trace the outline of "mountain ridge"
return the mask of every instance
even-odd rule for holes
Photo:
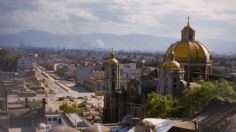
[[[134,34],[123,34],[99,33],[77,34],[56,34],[50,33],[46,31],[37,30],[31,29],[33,30],[27,30],[23,31],[13,34],[0,34],[0,46],[15,46],[24,45],[40,47],[46,47],[44,46],[51,47],[72,48],[83,49],[100,48],[107,49],[114,48],[118,50],[127,50],[154,51],[163,52],[168,48],[171,43],[178,41],[178,39],[169,37],[164,37],[146,34],[132,33]],[[214,39],[205,39],[201,41],[211,52],[222,53],[231,53],[235,54],[236,42],[227,41]],[[223,47],[220,45],[224,45]]]

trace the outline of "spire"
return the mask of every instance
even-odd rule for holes
[[[181,41],[194,41],[195,39],[195,30],[190,27],[190,24],[189,20],[190,22],[190,18],[188,15],[187,20],[187,26],[184,27],[181,32]]]
[[[175,52],[173,48],[173,44],[171,44],[171,51],[169,57],[170,55],[169,60],[171,61],[175,61]]]
[[[190,26],[189,22],[190,18],[188,15],[187,20],[187,26]]]
[[[111,57],[114,58],[115,58],[115,54],[113,48],[112,49]]]

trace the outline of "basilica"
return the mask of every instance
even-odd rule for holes
[[[148,91],[151,92],[153,91],[163,95],[171,95],[177,98],[181,95],[182,91],[187,88],[190,88],[191,84],[198,78],[201,77],[206,80],[208,80],[211,73],[212,63],[212,57],[210,53],[206,47],[200,42],[195,39],[195,30],[189,25],[189,18],[187,24],[182,30],[181,33],[181,39],[175,43],[171,44],[164,55],[163,61],[159,71],[156,88]],[[113,51],[110,56],[104,63],[104,70],[105,74],[104,81],[105,82],[104,87],[104,97],[103,120],[104,123],[116,123],[120,121],[124,116],[129,115],[136,117],[142,118],[141,105],[145,102],[148,92],[144,92],[147,88],[142,85],[143,81],[142,79],[132,79],[127,83],[127,87],[121,87],[120,70],[120,65]]]
[[[163,94],[169,94],[175,96],[179,96],[181,95],[181,91],[185,88],[190,87],[191,83],[192,82],[193,82],[201,76],[204,80],[208,80],[212,70],[211,71],[212,65],[212,57],[210,53],[206,47],[200,42],[195,40],[195,31],[190,25],[188,20],[187,26],[184,27],[181,32],[181,40],[174,43],[170,45],[170,46],[167,50],[164,56],[164,61],[162,65],[161,70],[158,88],[157,87],[157,92]]]

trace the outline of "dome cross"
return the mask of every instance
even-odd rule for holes
[[[191,25],[189,24],[190,18],[188,15],[187,20],[187,26]]]

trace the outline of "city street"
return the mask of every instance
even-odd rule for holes
[[[80,97],[86,97],[88,98],[88,102],[94,104],[95,106],[99,103],[102,107],[103,101],[104,100],[97,100],[91,97],[96,95],[95,94],[94,92],[89,92],[85,90],[87,89],[80,87],[74,87],[72,82],[61,80],[57,80],[50,76],[50,74],[46,73],[47,72],[40,69],[34,65],[35,73],[37,79],[40,80],[46,80],[47,88],[45,85],[45,87],[48,92],[51,88],[54,92],[54,94],[48,94],[47,99],[50,100],[56,100],[60,97],[65,97],[69,96],[77,98]],[[42,98],[46,96],[42,95],[37,95],[36,99],[37,98]],[[43,81],[41,81],[43,85]],[[31,97],[34,98],[36,97]]]

